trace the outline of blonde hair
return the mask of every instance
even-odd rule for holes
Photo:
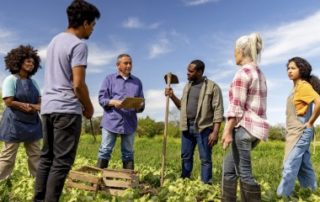
[[[256,64],[259,60],[260,62],[261,51],[263,46],[262,39],[259,33],[255,32],[257,33],[252,33],[249,35],[244,35],[237,39],[236,44],[236,49],[240,50],[243,54],[244,57],[248,57],[251,58]]]

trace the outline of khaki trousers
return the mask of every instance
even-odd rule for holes
[[[0,155],[0,180],[2,180],[6,178],[11,174],[14,167],[17,153],[19,146],[20,143],[14,143],[4,142],[4,143],[1,154]],[[34,177],[36,176],[36,172],[38,167],[40,155],[40,141],[36,141],[32,142],[25,142],[23,143],[28,157],[28,166],[30,174]]]

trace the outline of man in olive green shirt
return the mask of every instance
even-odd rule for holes
[[[180,111],[180,127],[182,132],[181,145],[182,170],[181,177],[184,178],[190,178],[193,166],[193,157],[195,146],[198,145],[199,153],[201,161],[201,179],[204,183],[211,184],[212,182],[212,148],[218,141],[218,134],[221,123],[223,120],[223,102],[221,90],[217,84],[203,76],[205,65],[201,60],[194,60],[188,65],[187,72],[188,79],[189,81],[184,88],[181,100],[174,95],[172,88],[166,88],[165,95],[168,95]]]

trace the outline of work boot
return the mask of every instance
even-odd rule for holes
[[[236,202],[237,196],[236,198],[237,188],[237,180],[227,180],[223,179],[222,196],[221,201],[224,202]]]
[[[261,189],[259,184],[257,184],[253,185],[242,182],[240,182],[241,196],[241,201],[244,202],[261,202]]]
[[[134,170],[134,161],[132,160],[128,160],[130,161],[123,161],[123,169],[129,169]]]
[[[102,168],[107,168],[108,166],[109,161],[105,159],[100,159],[99,157],[96,167],[100,168],[104,169]]]

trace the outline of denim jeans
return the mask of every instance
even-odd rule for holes
[[[231,181],[235,181],[239,176],[241,181],[242,182],[252,185],[257,185],[257,184],[252,174],[251,157],[251,150],[259,143],[259,139],[251,135],[242,127],[234,128],[232,145],[231,150],[227,155],[224,160],[223,169],[223,176],[225,180]]]
[[[34,201],[58,202],[63,189],[64,183],[71,167],[74,162],[81,131],[81,122],[82,118],[81,115],[71,114],[61,114],[56,113],[50,114],[42,115],[43,131],[43,148],[40,157],[40,161],[37,172],[35,186],[35,194]]]
[[[119,134],[111,132],[103,128],[102,129],[102,141],[99,149],[98,156],[99,159],[103,159],[110,160],[112,152],[116,142],[117,136],[121,136],[121,145],[122,161],[127,162],[125,161],[130,161],[134,160],[134,153],[133,148],[134,138],[134,134]]]
[[[306,128],[298,141],[292,150],[289,154],[284,164],[281,181],[278,187],[277,192],[278,196],[290,196],[294,188],[295,180],[297,177],[301,186],[305,188],[309,187],[314,190],[317,188],[317,184],[315,175],[314,171],[312,167],[310,152],[309,147],[310,147],[310,143],[313,137],[314,132],[312,128]]]
[[[211,157],[212,153],[212,146],[208,146],[208,138],[213,129],[207,128],[200,132],[200,133],[195,130],[194,123],[190,122],[188,125],[188,131],[184,131],[182,134],[181,143],[181,151],[182,167],[182,171],[181,178],[190,178],[193,167],[193,158],[195,146],[198,145],[199,154],[201,162],[201,180],[205,183],[212,183],[212,161]]]

